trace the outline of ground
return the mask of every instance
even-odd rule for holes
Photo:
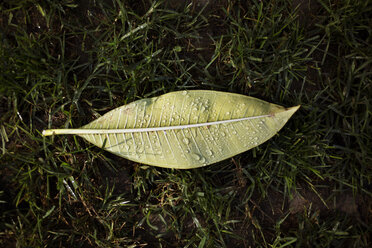
[[[277,0],[259,1],[117,1],[113,0],[91,1],[9,1],[0,2],[0,69],[0,134],[1,138],[0,193],[0,246],[7,247],[371,247],[372,136],[371,114],[372,77],[372,1]],[[277,135],[262,145],[232,158],[200,169],[186,170],[165,169],[143,165],[118,157],[73,136],[41,137],[42,129],[80,127],[114,108],[136,100],[184,89],[205,89],[233,92],[252,96],[288,107],[301,104],[300,109]]]

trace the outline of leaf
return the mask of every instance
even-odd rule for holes
[[[223,92],[200,90],[186,91],[173,92],[157,97],[139,100],[115,109],[79,129],[52,129],[43,131],[43,136],[62,134],[76,134],[99,147],[125,158],[142,163],[162,167],[182,169],[189,169],[208,165],[228,158],[248,150],[261,144],[269,139],[280,130],[299,107],[286,108],[251,97],[237,94]]]

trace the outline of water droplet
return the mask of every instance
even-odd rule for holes
[[[226,112],[226,115],[230,115],[230,112]]]
[[[236,135],[238,133],[235,131],[236,130],[232,131],[232,134]]]
[[[191,110],[193,111],[197,111],[197,108],[195,107]]]
[[[221,136],[225,137],[227,135],[223,132],[221,132]]]
[[[173,121],[175,120],[172,116],[171,121],[171,122],[175,122]]]
[[[183,143],[187,145],[191,142],[190,141],[189,139],[185,137],[184,139],[183,137]]]
[[[202,113],[203,112],[205,111],[205,107],[203,106],[202,105],[200,109]]]
[[[191,153],[192,158],[199,161],[201,158],[201,156],[197,154],[193,153],[192,155]]]
[[[183,91],[182,94],[182,95],[186,96],[184,95],[187,95],[187,91]]]
[[[212,156],[213,154],[214,153],[210,150],[206,150],[206,154],[209,156]]]

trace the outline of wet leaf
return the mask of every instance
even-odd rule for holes
[[[44,136],[62,134],[76,134],[99,147],[125,158],[142,163],[162,167],[184,169],[194,168],[208,165],[228,158],[257,146],[268,140],[280,130],[299,107],[286,108],[251,97],[231,93],[212,91],[196,90],[194,91],[185,91],[173,92],[157,97],[139,100],[112,110],[96,120],[78,129],[54,129],[42,131]]]

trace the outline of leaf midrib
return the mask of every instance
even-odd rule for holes
[[[107,134],[126,133],[151,132],[162,131],[182,129],[193,128],[223,124],[242,121],[263,118],[268,117],[272,117],[275,115],[262,115],[258,116],[254,116],[234,119],[225,120],[210,122],[190,124],[173,126],[155,127],[138,128],[124,129],[52,129],[43,131],[43,136],[55,135],[64,134],[73,134],[77,135],[92,134]]]

